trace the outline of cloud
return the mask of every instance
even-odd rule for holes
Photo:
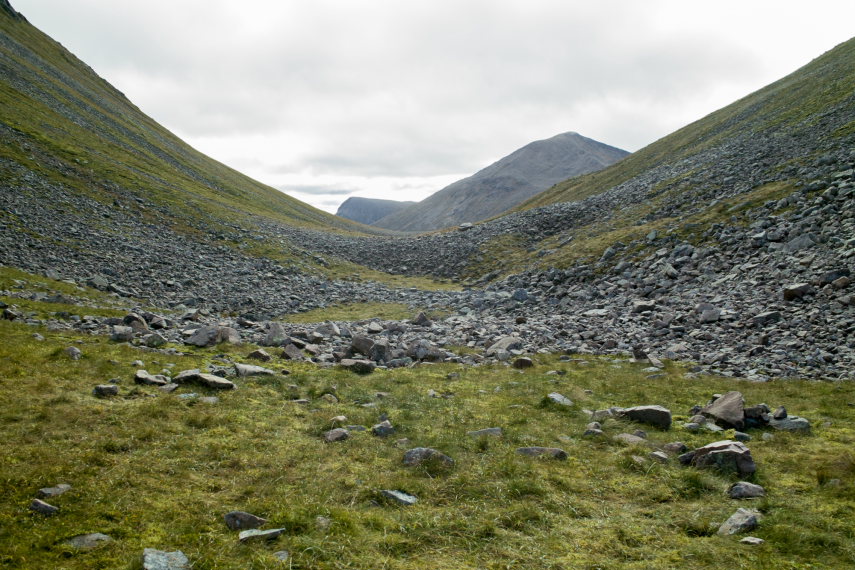
[[[149,114],[202,151],[269,184],[285,188],[316,205],[348,191],[395,199],[397,195],[439,190],[439,181],[470,174],[530,142],[570,130],[633,151],[792,71],[851,35],[855,4],[816,0],[808,8],[803,2],[760,0],[749,3],[605,0],[590,2],[579,0],[430,0],[342,2],[338,0],[243,0],[151,0],[147,2],[14,0],[14,7],[88,63]]]

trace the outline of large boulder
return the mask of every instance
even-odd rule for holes
[[[699,468],[714,467],[726,473],[734,472],[740,475],[750,475],[756,471],[756,466],[749,450],[743,443],[730,440],[723,440],[706,445],[694,451],[690,459],[690,463]]]
[[[523,347],[523,342],[520,337],[506,336],[493,343],[486,351],[486,357],[494,356],[500,352],[509,352],[513,350],[521,350]]]
[[[616,410],[618,416],[637,422],[652,425],[666,430],[670,428],[672,421],[671,411],[659,405],[644,405],[621,409]]]
[[[741,430],[745,427],[744,399],[742,394],[737,391],[731,391],[719,397],[713,402],[701,410],[701,414],[708,418],[712,419],[716,424],[723,428]]]
[[[237,330],[230,327],[215,325],[208,325],[200,328],[191,336],[184,343],[199,347],[210,347],[221,343],[240,344],[240,336]]]

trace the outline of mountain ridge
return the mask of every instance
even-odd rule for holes
[[[336,215],[350,220],[369,225],[384,217],[416,204],[416,202],[357,197],[349,197],[338,208]]]
[[[570,131],[527,144],[470,176],[453,183],[414,205],[376,221],[373,225],[399,231],[430,231],[469,222],[476,222],[502,214],[528,198],[567,178],[600,169],[621,159],[630,153]]]

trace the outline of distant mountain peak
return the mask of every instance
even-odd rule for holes
[[[369,225],[384,217],[395,213],[416,203],[411,201],[400,201],[368,198],[356,197],[350,197],[343,202],[339,207],[336,215],[347,219]]]
[[[457,181],[415,205],[377,220],[373,225],[389,229],[408,231],[428,231],[470,222],[477,222],[503,213],[556,184],[572,177],[602,169],[622,159],[628,152],[583,136],[573,130],[547,138],[531,142],[467,178]]]

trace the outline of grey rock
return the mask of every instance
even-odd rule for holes
[[[230,530],[253,529],[264,525],[267,521],[267,520],[247,512],[241,511],[232,511],[224,514],[224,520],[227,526]]]
[[[134,377],[135,383],[145,385],[163,386],[169,383],[166,377],[161,375],[153,375],[144,370],[137,370]]]
[[[733,499],[746,499],[757,498],[765,496],[765,490],[762,486],[748,482],[742,481],[733,484],[728,490],[729,497]]]
[[[415,496],[399,490],[381,490],[380,492],[382,496],[400,505],[409,506],[416,504],[419,499]]]
[[[617,410],[617,415],[635,422],[648,424],[666,430],[670,428],[672,421],[671,411],[661,405],[645,405],[621,409]]]
[[[552,402],[559,405],[564,406],[572,406],[573,402],[568,398],[557,392],[554,392],[547,395],[547,399]]]
[[[486,354],[488,357],[496,355],[498,352],[503,351],[508,352],[512,350],[519,350],[523,348],[523,343],[522,339],[518,337],[507,336],[500,339],[494,343],[487,349]]]
[[[762,518],[761,513],[754,509],[748,509],[740,508],[725,521],[719,528],[717,532],[720,536],[727,536],[750,531],[756,528]]]
[[[468,436],[477,438],[486,436],[493,437],[500,437],[504,434],[502,428],[498,427],[491,427],[467,432]]]
[[[187,384],[191,383],[214,389],[223,390],[231,390],[236,388],[234,383],[226,379],[216,375],[207,373],[203,373],[196,369],[186,370],[181,372],[173,378],[173,382],[180,384]]]
[[[93,396],[100,398],[106,398],[116,396],[119,394],[119,387],[114,384],[102,384],[96,385],[93,389]]]
[[[768,425],[777,430],[796,432],[809,432],[811,429],[810,421],[804,418],[797,416],[790,415],[782,419],[771,418]]]
[[[282,535],[287,530],[284,528],[279,528],[275,529],[264,530],[254,529],[250,529],[239,532],[239,539],[240,543],[269,541],[275,539]]]
[[[77,361],[82,357],[82,352],[79,348],[75,347],[67,347],[64,351],[67,356],[71,359]]]
[[[51,516],[59,512],[59,507],[54,506],[47,503],[40,499],[33,499],[29,507],[33,511],[43,515]]]
[[[112,329],[111,340],[115,342],[129,342],[133,340],[135,336],[135,332],[133,328],[126,326],[115,325]]]
[[[755,546],[762,545],[765,541],[762,539],[756,537],[752,537],[748,536],[750,537],[745,537],[740,540],[740,543],[743,544]]]
[[[541,456],[548,457],[559,460],[566,460],[568,456],[567,452],[559,448],[532,446],[534,447],[522,447],[515,450],[519,454],[534,457],[539,457]]]
[[[756,466],[749,449],[740,442],[728,440],[722,440],[704,446],[695,450],[691,459],[691,463],[698,468],[707,468],[714,467],[725,473],[735,473],[741,475],[750,475],[756,471]]]
[[[731,391],[719,397],[712,403],[702,409],[701,414],[714,420],[717,425],[726,429],[734,429],[741,430],[745,427],[744,404],[744,399],[742,394],[737,391]]]
[[[323,434],[323,438],[325,442],[330,443],[343,441],[349,438],[349,430],[342,428],[335,428],[328,431]]]
[[[176,551],[168,552],[145,547],[143,554],[143,570],[186,570],[190,568],[188,559],[182,551]]]
[[[63,483],[52,487],[38,489],[37,496],[42,499],[47,498],[55,497],[61,495],[65,493],[71,489],[71,485]]]
[[[258,349],[253,351],[247,355],[247,358],[264,362],[268,362],[272,360],[272,356],[268,352],[263,349]]]
[[[372,372],[376,367],[375,363],[369,360],[361,359],[342,359],[339,363],[341,367],[356,373],[359,374],[367,374]]]
[[[535,365],[531,358],[524,357],[520,357],[515,360],[512,364],[513,368],[518,369],[524,369],[531,368]]]
[[[419,466],[426,462],[437,463],[449,467],[454,465],[454,460],[441,452],[432,448],[418,447],[406,451],[403,458],[403,465],[410,467]]]
[[[109,536],[102,533],[90,533],[86,534],[77,535],[66,540],[65,543],[79,550],[92,550],[114,540]]]
[[[786,286],[783,290],[783,297],[785,301],[791,301],[800,299],[814,292],[813,287],[808,283],[797,283]]]
[[[373,426],[371,429],[372,434],[379,437],[386,437],[395,433],[395,429],[389,420],[384,420],[384,421]]]
[[[239,377],[260,376],[271,376],[276,374],[274,371],[260,366],[237,363],[235,365],[235,372]]]
[[[625,433],[621,433],[613,436],[612,438],[614,441],[628,445],[647,445],[648,443],[645,439],[632,434]]]

